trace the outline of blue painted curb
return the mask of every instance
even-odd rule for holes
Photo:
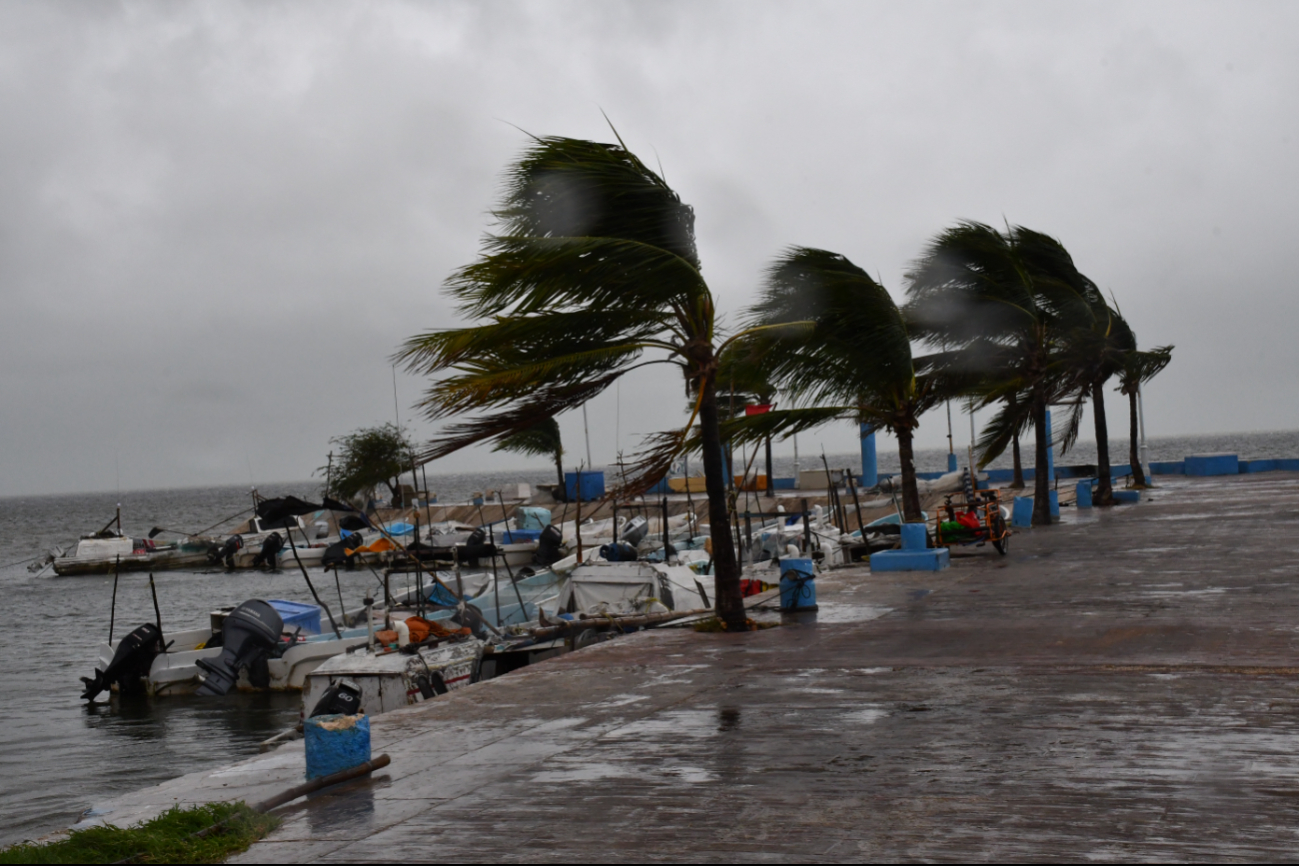
[[[950,567],[950,551],[944,547],[935,549],[913,550],[896,550],[876,552],[870,556],[870,566],[872,571],[937,571]]]

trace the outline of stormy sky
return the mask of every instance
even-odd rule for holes
[[[958,218],[1020,223],[1060,237],[1085,273],[1114,295],[1144,345],[1177,344],[1174,364],[1148,390],[1146,409],[1151,435],[1299,428],[1299,294],[1294,291],[1299,72],[1299,7],[1292,4],[1100,3],[305,3],[56,3],[0,3],[0,495],[300,480],[325,461],[329,437],[394,418],[391,354],[412,333],[457,323],[439,288],[449,271],[475,257],[502,170],[533,133],[611,139],[602,108],[628,143],[695,207],[703,268],[730,324],[756,291],[764,264],[790,243],[823,247],[848,255],[902,297],[902,273],[929,236]],[[653,367],[589,405],[593,458],[601,463],[682,415],[682,383]],[[447,459],[429,470],[457,471],[525,465],[482,450]],[[809,450],[856,448],[848,424],[807,441]],[[423,384],[399,374],[396,404],[406,422]],[[945,445],[946,422],[935,413],[919,429],[919,446]],[[582,456],[580,412],[561,418],[573,459]],[[1123,424],[1125,404],[1114,394],[1111,423]]]

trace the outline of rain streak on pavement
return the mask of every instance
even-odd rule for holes
[[[820,613],[739,637],[664,628],[613,641],[373,721],[375,753],[388,752],[393,764],[370,779],[348,783],[285,808],[283,826],[238,859],[245,862],[334,861],[751,861],[1137,859],[1292,859],[1299,808],[1299,658],[1299,589],[1294,578],[1299,547],[1299,475],[1274,473],[1215,479],[1170,479],[1138,506],[1066,512],[1063,526],[1017,534],[1008,557],[972,547],[939,574],[873,574],[861,567],[819,576]],[[196,774],[103,805],[117,823],[153,813],[172,802],[269,796],[301,780],[303,747],[298,743],[221,772]]]

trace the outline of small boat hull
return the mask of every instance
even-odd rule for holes
[[[391,652],[375,655],[365,651],[337,656],[314,669],[307,679],[303,694],[304,717],[309,714],[330,686],[343,679],[358,685],[362,693],[361,706],[368,715],[377,715],[421,702],[451,690],[462,688],[478,680],[485,646],[484,641],[469,638],[462,641],[431,647],[422,647],[415,653]]]

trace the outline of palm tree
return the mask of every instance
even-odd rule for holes
[[[1120,314],[1107,303],[1098,289],[1089,281],[1087,296],[1093,316],[1089,327],[1077,328],[1063,340],[1061,375],[1073,381],[1078,393],[1064,439],[1066,449],[1075,440],[1079,428],[1082,407],[1087,399],[1091,400],[1097,448],[1097,492],[1094,502],[1101,507],[1114,504],[1112,488],[1107,419],[1103,388],[1110,378],[1121,372],[1128,358],[1136,348],[1135,335]]]
[[[448,425],[423,456],[429,460],[481,441],[499,441],[591,400],[630,370],[653,364],[671,364],[680,369],[695,399],[690,421],[679,430],[655,434],[636,458],[622,494],[640,493],[665,475],[699,419],[713,549],[717,614],[728,629],[742,629],[746,622],[727,508],[716,395],[717,346],[715,300],[703,277],[695,243],[693,209],[625,146],[559,137],[537,138],[507,171],[501,204],[494,214],[501,232],[488,237],[478,260],[452,274],[446,285],[462,316],[478,322],[469,327],[428,332],[409,339],[397,356],[411,371],[441,378],[431,385],[421,403],[426,416],[438,422],[470,411],[483,414]]]
[[[562,491],[566,485],[563,468],[563,450],[561,433],[557,420],[552,416],[533,425],[498,439],[492,451],[507,451],[532,456],[545,456],[553,459],[557,470],[558,489]]]
[[[784,438],[834,420],[851,419],[893,432],[899,443],[904,518],[909,521],[923,520],[916,480],[912,439],[919,417],[951,395],[954,387],[930,368],[929,359],[913,359],[907,322],[887,291],[862,269],[837,252],[793,246],[770,267],[763,295],[749,312],[750,324],[763,329],[742,343],[752,363],[793,400],[794,407],[727,422],[726,433],[742,441],[756,441],[769,436]],[[813,326],[780,329],[781,326],[809,319]]]
[[[950,351],[949,362],[984,377],[980,387],[983,403],[1006,402],[980,440],[984,466],[1031,420],[1035,430],[1035,468],[1034,525],[1050,524],[1046,411],[1053,398],[1053,366],[1057,344],[1070,327],[1091,320],[1082,280],[1064,246],[1051,237],[1020,226],[1011,226],[1003,233],[981,223],[965,221],[937,235],[907,275],[909,300],[907,317],[927,341]],[[1026,392],[1026,403],[1007,399]]]
[[[1135,350],[1128,353],[1119,374],[1120,384],[1119,391],[1128,396],[1130,415],[1130,461],[1134,487],[1145,488],[1148,484],[1139,457],[1138,397],[1141,385],[1147,382],[1164,369],[1171,361],[1171,356],[1174,346],[1169,345],[1146,351]]]

